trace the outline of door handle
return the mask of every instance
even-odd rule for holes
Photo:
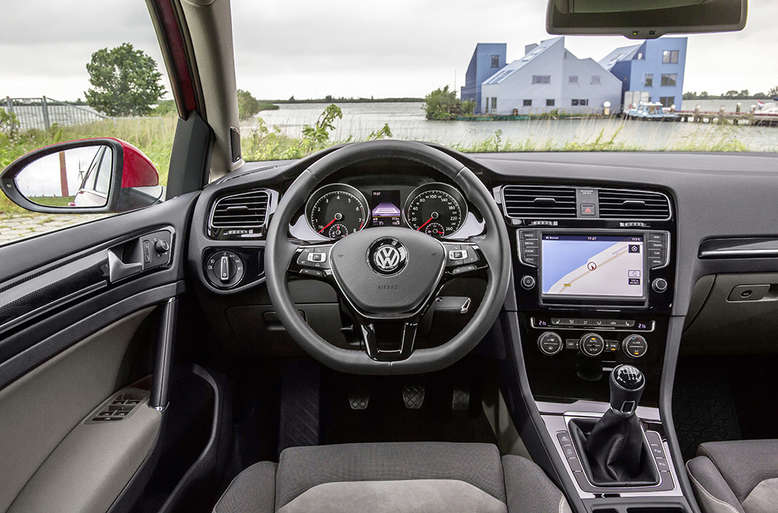
[[[130,262],[124,262],[120,256],[116,252],[115,248],[111,248],[107,250],[109,273],[109,282],[114,283],[121,280],[139,273],[143,270],[143,262],[131,260]]]

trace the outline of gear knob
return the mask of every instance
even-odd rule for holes
[[[622,364],[615,367],[612,371],[609,378],[610,396],[610,403],[611,407],[614,411],[623,415],[630,416],[635,413],[644,389],[646,380],[644,374],[637,368],[631,365]]]

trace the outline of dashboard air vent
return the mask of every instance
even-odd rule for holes
[[[263,227],[266,219],[269,201],[269,193],[265,190],[254,190],[249,192],[226,196],[218,200],[213,208],[210,220],[210,227],[216,229],[250,229]]]
[[[612,189],[599,189],[599,215],[601,219],[627,219],[650,220],[666,220],[671,218],[669,199],[663,194],[654,192]]]
[[[576,218],[576,189],[572,187],[538,186],[528,185],[508,185],[503,188],[503,199],[505,211],[509,217],[520,218]]]

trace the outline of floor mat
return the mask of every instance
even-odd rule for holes
[[[703,357],[683,357],[679,362],[673,397],[673,412],[677,434],[684,458],[688,459],[695,456],[697,446],[702,442],[732,440],[778,438],[778,415],[772,403],[775,386],[775,369],[778,361],[775,357],[747,356]]]
[[[679,365],[680,370],[676,378],[673,400],[673,416],[681,451],[685,460],[695,457],[697,445],[705,441],[742,439],[742,435],[735,405],[735,397],[728,379],[719,372],[712,372],[710,367]]]

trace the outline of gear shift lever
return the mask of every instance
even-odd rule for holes
[[[646,383],[645,377],[639,369],[631,365],[622,364],[615,367],[609,376],[610,400],[610,408],[599,420],[581,419],[573,419],[570,423],[570,432],[579,452],[582,453],[582,461],[592,483],[599,486],[644,486],[656,484],[659,477],[651,461],[650,450],[645,442],[640,420],[635,414]]]
[[[622,364],[617,366],[612,370],[609,380],[611,409],[617,413],[629,416],[634,415],[645,387],[645,378],[642,372],[637,368],[631,365]]]

